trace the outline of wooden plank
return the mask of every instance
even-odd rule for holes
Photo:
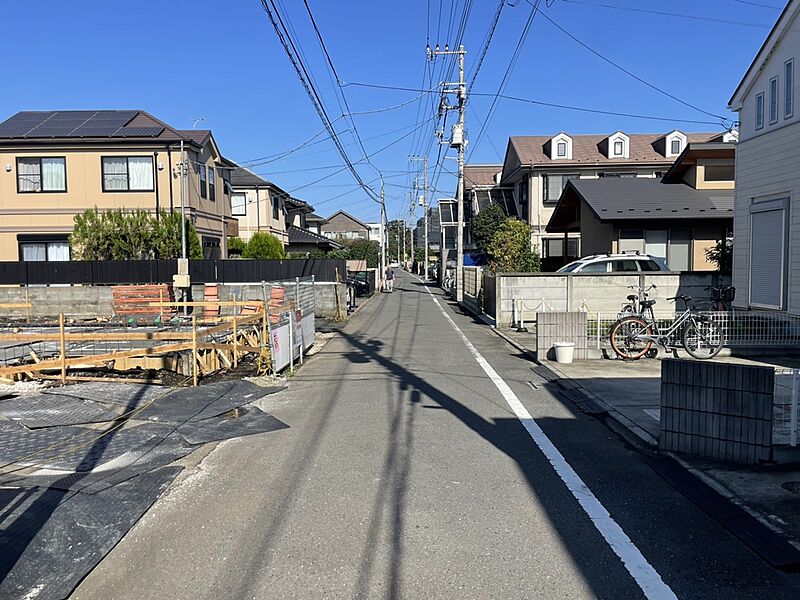
[[[112,377],[96,376],[98,377],[88,376],[68,376],[66,381],[79,382],[89,382],[93,381],[100,382],[117,382],[143,384],[163,385],[164,384],[163,380],[142,378]],[[55,380],[60,379],[61,376],[41,375],[37,378],[48,380]]]
[[[97,332],[65,333],[65,341],[114,341],[177,340],[191,340],[191,332],[161,331],[159,332],[115,332],[105,333]],[[60,341],[60,333],[43,333],[33,332],[31,333],[0,334],[0,342],[26,342],[49,341]]]
[[[31,303],[27,302],[21,303],[0,303],[0,309],[11,308],[24,308],[28,309],[32,308]]]
[[[251,301],[247,302],[237,301],[222,301],[204,300],[202,301],[186,301],[164,302],[150,302],[148,306],[152,306],[197,307],[235,306],[242,306],[263,305],[263,303],[259,301]]]

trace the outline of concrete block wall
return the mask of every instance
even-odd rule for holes
[[[0,303],[23,303],[27,301],[31,303],[30,315],[31,319],[56,319],[62,311],[67,318],[81,318],[108,317],[113,314],[111,286],[34,286],[26,288],[22,287],[0,287]],[[329,282],[318,282],[314,284],[315,300],[315,316],[322,318],[334,318],[337,311],[336,295],[346,311],[346,285]],[[263,296],[262,288],[260,284],[219,285],[219,300],[260,300]],[[0,308],[0,319],[26,319],[26,310],[22,308]],[[192,289],[192,298],[198,301],[203,299],[203,285],[194,285]],[[232,314],[231,307],[222,307],[222,314]]]
[[[542,312],[537,314],[536,333],[536,339],[537,357],[555,360],[554,343],[559,342],[571,342],[575,344],[574,358],[578,360],[589,358],[590,351],[587,341],[587,315],[583,312]]]
[[[681,293],[699,299],[709,298],[709,293],[704,289],[709,286],[730,284],[730,278],[715,272],[692,272],[687,273],[646,273],[634,274],[614,273],[602,275],[591,274],[517,273],[502,273],[497,275],[496,308],[495,316],[498,326],[511,326],[514,318],[513,298],[522,298],[526,321],[534,320],[534,312],[584,310],[595,314],[599,312],[611,318],[615,316],[631,291],[628,286],[657,284],[658,290],[652,297],[657,300],[656,314],[673,315],[676,306],[665,299]]]
[[[480,267],[464,267],[464,295],[462,304],[470,311],[477,314],[481,312],[480,298],[483,279]]]
[[[659,447],[665,450],[745,464],[755,465],[771,459],[772,443],[774,388],[774,369],[768,367],[675,359],[662,360],[661,389],[661,410]]]

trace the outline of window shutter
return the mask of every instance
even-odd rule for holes
[[[751,213],[751,246],[750,301],[753,305],[772,308],[782,308],[783,302],[783,284],[785,275],[784,264],[784,221],[785,213],[783,209]]]

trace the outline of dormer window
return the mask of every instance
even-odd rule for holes
[[[685,134],[677,130],[675,130],[665,135],[664,142],[665,146],[664,148],[665,156],[669,158],[679,156],[687,146],[688,139]]]
[[[619,131],[608,137],[608,158],[629,158],[629,138],[622,132]]]
[[[572,160],[572,138],[563,132],[557,135],[549,141],[550,146],[549,155],[552,160]]]

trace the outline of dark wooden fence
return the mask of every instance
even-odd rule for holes
[[[143,260],[137,261],[4,262],[0,262],[0,285],[33,285],[66,284],[99,285],[171,283],[173,275],[177,273],[177,260]],[[317,281],[335,281],[338,273],[339,280],[343,281],[346,274],[346,261],[341,259],[265,260],[194,260],[189,262],[191,283],[245,283],[288,280],[314,275]]]

